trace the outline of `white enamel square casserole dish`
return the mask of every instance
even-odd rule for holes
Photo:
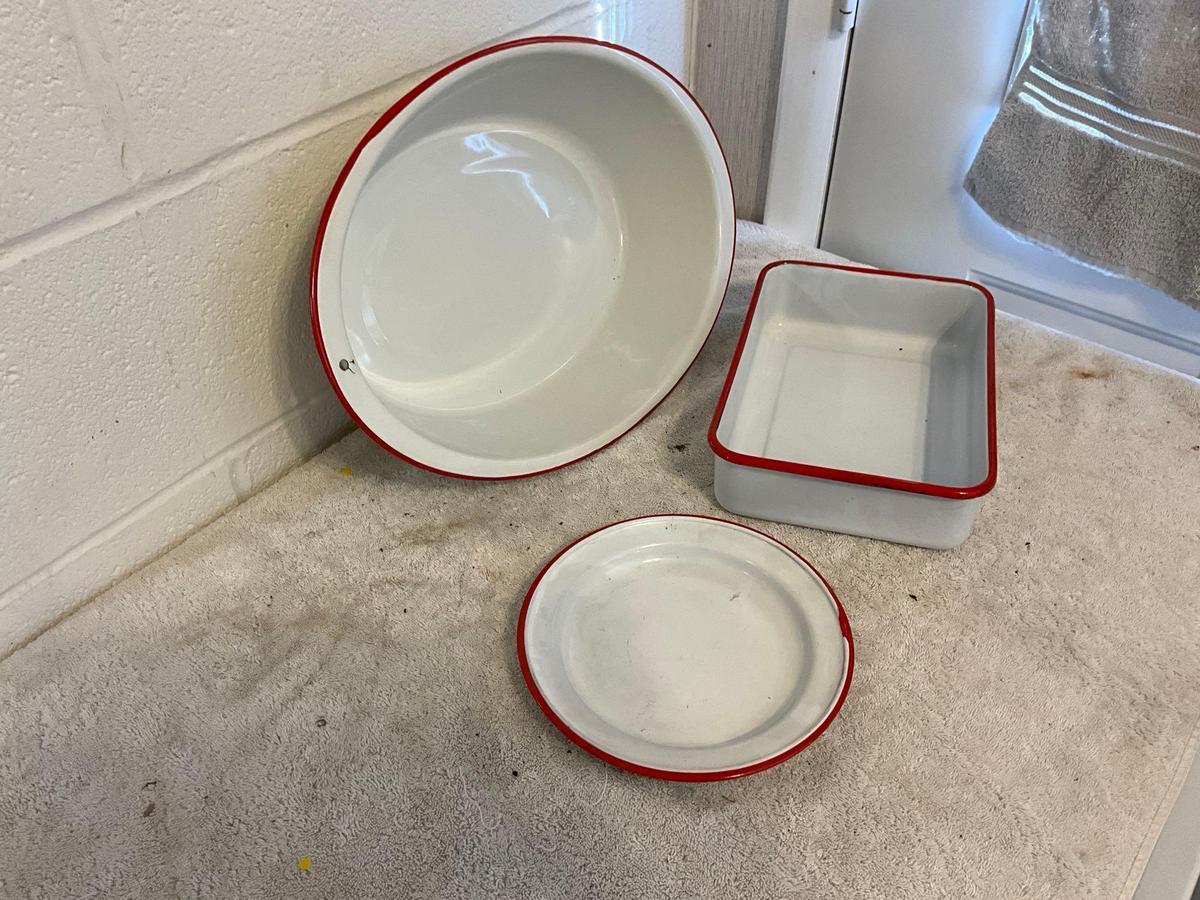
[[[993,298],[983,286],[965,280],[840,265],[784,260],[767,265],[760,274],[709,431],[709,443],[716,455],[714,488],[719,504],[738,514],[930,548],[949,549],[962,543],[970,533],[983,496],[994,487],[997,472]]]

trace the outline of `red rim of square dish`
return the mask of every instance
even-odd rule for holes
[[[379,446],[395,456],[416,467],[435,474],[467,480],[502,481],[526,478],[548,473],[576,463],[608,448],[642,424],[673,392],[691,369],[715,327],[724,303],[733,269],[737,237],[736,199],[727,157],[708,115],[690,90],[664,67],[644,55],[624,46],[592,38],[566,35],[544,35],[511,40],[486,47],[453,61],[423,80],[387,109],[367,131],[352,151],[334,183],[320,216],[311,256],[310,273],[310,321],[316,349],[327,378],[339,401],[356,425]],[[577,457],[544,469],[508,475],[484,476],[445,470],[413,458],[390,444],[374,431],[360,418],[339,386],[322,337],[318,312],[318,271],[320,256],[333,207],[350,172],[364,149],[395,117],[435,83],[454,71],[478,59],[503,51],[523,46],[556,43],[586,44],[616,50],[651,66],[680,88],[702,114],[723,159],[731,197],[732,235],[725,287],[708,332],[689,364],[662,397],[630,426],[607,442]]]
[[[561,733],[586,752],[610,764],[633,773],[662,780],[689,782],[712,782],[738,778],[774,767],[799,753],[815,741],[837,716],[849,692],[854,670],[854,643],[849,621],[839,597],[820,571],[802,555],[776,538],[758,529],[736,522],[708,515],[681,513],[661,513],[632,517],[603,525],[576,538],[564,546],[542,567],[526,592],[518,618],[516,638],[519,665],[527,688],[542,712]],[[846,667],[837,696],[822,720],[798,742],[775,755],[755,763],[730,769],[704,772],[660,769],[641,765],[614,755],[596,746],[576,732],[552,709],[534,680],[525,649],[525,632],[527,615],[534,594],[542,579],[561,557],[578,544],[600,532],[630,522],[654,518],[688,518],[706,520],[736,527],[764,537],[801,561],[819,580],[834,603],[841,632],[847,647]]]
[[[798,260],[778,260],[767,265],[760,271],[737,344],[708,430],[708,443],[716,455],[731,463],[749,467],[769,469],[791,474],[923,494],[948,499],[969,499],[981,497],[993,489],[997,476],[994,329],[995,314],[993,295],[982,285],[966,279],[878,269],[868,267]],[[864,472],[813,465],[734,451],[719,440],[717,433],[746,343],[766,276],[772,269],[785,265],[796,265],[878,275],[964,285],[979,291],[987,304],[986,372],[988,471],[984,479],[975,485],[959,487],[897,478]]]

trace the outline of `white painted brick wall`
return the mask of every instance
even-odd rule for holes
[[[0,242],[48,224],[72,212],[122,193],[129,185],[105,128],[105,103],[96,101],[81,66],[67,8],[63,3],[38,3],[8,0],[0,5],[0,31],[4,46],[0,56],[0,226]]]
[[[597,4],[550,0],[499,0],[469,5],[419,0],[314,4],[306,1],[137,3],[108,0],[11,0],[0,7],[0,33],[12,38],[0,60],[0,140],[4,177],[0,197],[0,532],[0,650],[10,649],[324,445],[348,426],[316,362],[307,319],[307,266],[316,216],[345,155],[378,114],[429,68],[480,45],[523,33],[584,33],[629,44],[683,74],[688,0],[613,0]]]
[[[128,87],[128,116],[148,173],[162,175],[218,154],[225,148],[268,133],[362,92],[364,86],[394,80],[558,11],[566,4],[558,0],[464,4],[437,0],[317,2],[310,0],[262,0],[252,3],[224,0],[214,3],[147,3],[130,6],[121,0],[93,0],[117,39],[119,66]]]

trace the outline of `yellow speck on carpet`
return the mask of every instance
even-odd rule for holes
[[[297,859],[297,868],[301,871],[309,871],[311,864],[311,859],[307,856]],[[347,472],[350,470],[343,470],[343,472]]]
[[[348,467],[342,467],[340,470],[340,474],[344,477],[349,477],[351,474],[351,469]]]

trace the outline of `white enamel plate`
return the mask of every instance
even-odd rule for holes
[[[311,315],[317,350],[336,393],[363,430],[396,455],[437,473],[474,478],[515,478],[555,469],[603,448],[633,427],[665,397],[695,358],[713,325],[727,285],[734,246],[734,206],[728,171],[717,139],[699,106],[680,83],[659,66],[630,50],[582,38],[556,36],[519,40],[480,51],[444,67],[398,101],[362,138],[334,186],[318,228],[311,271]]]
[[[853,645],[849,623],[834,592],[815,569],[791,549],[761,532],[730,522],[700,516],[664,515],[622,521],[587,535],[560,551],[532,582],[520,615],[517,638],[519,660],[527,685],[545,714],[571,741],[608,762],[643,775],[682,781],[712,781],[750,774],[780,763],[812,742],[832,722],[848,692],[853,669]]]

